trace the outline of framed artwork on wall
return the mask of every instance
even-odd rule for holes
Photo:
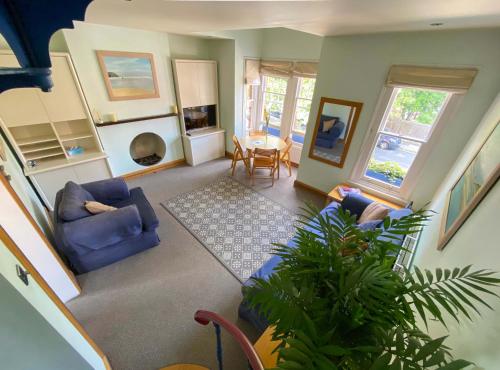
[[[124,52],[120,51],[109,51],[97,50],[97,56],[108,94],[110,100],[126,100],[155,98],[159,97],[158,85],[153,54],[149,53]]]
[[[471,214],[488,192],[495,184],[498,180],[500,176],[500,122],[498,122],[477,153],[459,178],[452,187],[448,195],[443,216],[438,249],[443,249]]]

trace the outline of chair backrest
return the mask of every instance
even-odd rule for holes
[[[221,327],[227,331],[239,345],[248,361],[251,370],[265,370],[262,362],[252,344],[242,331],[232,323],[219,315],[213,312],[202,310],[198,310],[195,314],[194,320],[203,325],[207,325],[211,322],[214,324],[216,333],[217,343],[217,357],[219,369],[223,369],[222,356],[222,346],[220,329]]]
[[[254,155],[257,156],[273,158],[275,157],[277,153],[277,149],[269,149],[255,148],[254,151]]]
[[[266,132],[261,130],[251,130],[249,133],[250,136],[265,136],[266,134]]]
[[[290,137],[286,137],[285,140],[286,146],[281,152],[282,155],[286,155],[290,150],[292,146],[293,143]]]
[[[241,145],[236,135],[233,135],[232,140],[237,150],[242,154],[243,154],[243,150]]]

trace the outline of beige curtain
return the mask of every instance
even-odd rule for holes
[[[429,67],[398,65],[393,65],[390,69],[387,79],[387,85],[392,86],[398,85],[420,87],[427,87],[463,92],[469,89],[477,73],[477,69],[473,68],[451,68]]]
[[[252,59],[246,59],[245,64],[245,84],[250,85],[260,85],[261,81],[260,76],[260,60]]]

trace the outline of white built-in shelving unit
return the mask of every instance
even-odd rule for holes
[[[53,207],[56,193],[70,180],[80,183],[102,179],[111,177],[106,155],[103,150],[70,57],[67,53],[51,53],[53,86],[52,92],[46,93],[34,88],[27,88],[10,90],[0,94],[0,124],[24,165],[25,174],[31,177],[49,208]],[[14,55],[8,51],[0,51],[0,67],[17,67],[18,63]],[[70,155],[68,149],[77,146],[83,148],[83,154]]]

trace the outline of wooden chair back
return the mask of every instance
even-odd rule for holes
[[[254,156],[257,157],[259,156],[262,157],[274,158],[277,154],[277,149],[267,149],[255,148],[254,151]]]
[[[293,143],[290,137],[287,137],[285,140],[286,146],[281,152],[282,157],[285,157],[289,152],[291,148]]]
[[[249,133],[250,136],[265,136],[266,134],[266,132],[261,130],[251,130]]]
[[[241,145],[236,135],[233,135],[232,140],[234,144],[236,149],[243,155],[243,150]]]

